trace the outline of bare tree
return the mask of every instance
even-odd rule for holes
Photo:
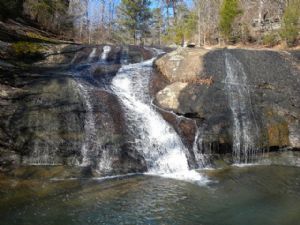
[[[208,44],[209,43],[213,43],[217,40],[219,39],[218,29],[219,11],[221,0],[193,0],[194,4],[198,19],[197,26],[197,41],[199,46]]]

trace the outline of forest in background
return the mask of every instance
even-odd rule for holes
[[[283,43],[289,46],[299,45],[300,17],[300,0],[151,0],[32,0],[0,0],[0,20],[13,19],[19,21],[29,22],[49,32],[55,33],[58,37],[83,43],[116,43],[158,45],[195,45],[199,46],[208,45],[244,43],[242,44],[257,44],[271,47]],[[96,7],[90,8],[91,1],[97,2]]]

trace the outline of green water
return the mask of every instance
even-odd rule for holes
[[[202,186],[193,183],[151,176],[135,176],[105,180],[82,179],[78,180],[53,180],[0,178],[0,224],[11,225],[69,225],[102,224],[117,225],[126,224],[131,225],[142,224],[157,225],[155,224],[173,225],[300,225],[300,168],[295,167],[265,166],[242,167],[231,167],[224,169],[199,172],[208,177],[210,182]]]

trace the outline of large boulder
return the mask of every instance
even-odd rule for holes
[[[160,105],[162,107],[169,110],[173,110],[178,112],[178,114],[181,110],[180,109],[180,105],[179,98],[182,90],[184,90],[188,85],[188,83],[179,82],[175,82],[165,88],[159,92],[157,93],[156,98]]]
[[[227,49],[216,49],[209,51],[201,49],[190,49],[186,48],[167,54],[156,61],[156,66],[161,73],[163,77],[167,77],[170,83],[156,93],[156,104],[163,109],[170,110],[176,113],[197,121],[200,133],[198,147],[201,151],[228,152],[232,147],[234,140],[234,124],[238,122],[252,137],[255,148],[266,149],[274,149],[285,147],[300,149],[300,130],[299,126],[300,114],[300,79],[299,60],[295,51],[291,53],[278,51],[262,50]],[[193,62],[193,68],[189,62]],[[184,80],[186,83],[178,83]],[[237,115],[235,119],[234,112]]]
[[[198,78],[201,74],[203,69],[202,58],[208,51],[204,49],[199,50],[199,49],[184,48],[180,48],[165,55],[156,60],[155,64],[157,68],[161,73],[164,76],[170,81],[173,82],[179,81],[184,82],[191,82]]]

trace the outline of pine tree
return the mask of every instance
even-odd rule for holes
[[[283,24],[281,32],[281,36],[286,40],[287,45],[291,46],[295,44],[299,36],[300,28],[300,0],[291,0],[288,5],[283,16]]]
[[[178,16],[177,14],[178,20],[173,25],[173,26],[168,28],[167,33],[165,37],[165,41],[168,42],[174,43],[178,45],[184,45],[186,41],[190,39],[193,35],[197,25],[197,16],[195,12],[189,10],[187,6],[184,4],[182,4],[177,7],[178,12]]]
[[[220,16],[220,22],[219,26],[222,33],[227,40],[231,38],[232,30],[232,26],[235,19],[241,12],[239,9],[239,4],[238,0],[224,0],[221,7]]]
[[[150,0],[122,0],[119,9],[120,17],[120,25],[122,26],[123,30],[129,32],[129,33],[133,40],[135,45],[138,39],[143,40],[148,32],[149,30],[149,21],[151,17],[150,6],[151,3]]]

